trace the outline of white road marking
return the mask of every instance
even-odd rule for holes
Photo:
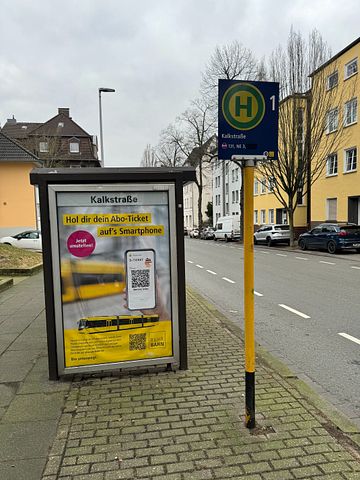
[[[260,293],[256,291],[254,291],[254,295],[261,297],[263,297],[263,294]]]
[[[359,269],[360,271],[360,267],[356,266],[351,266],[351,268],[355,269]]]
[[[235,284],[236,282],[232,280],[227,278],[228,277],[222,277],[222,279],[230,283]]]
[[[193,264],[195,262],[188,260],[187,262],[191,264]]]
[[[308,259],[309,258],[301,257],[294,257],[297,259],[303,260],[307,261]]]
[[[279,306],[285,309],[302,317],[307,319],[311,318],[311,317],[290,307],[284,304],[279,304]]]
[[[266,251],[262,251],[261,250],[259,251],[264,254],[268,254],[270,253]]]
[[[204,267],[202,265],[196,264],[196,265],[198,268],[203,269]]]
[[[287,256],[288,255],[284,254],[277,253],[276,255],[278,256],[287,257]]]
[[[231,246],[229,247],[232,249],[236,248],[237,247]]]
[[[229,310],[230,313],[238,313],[238,311],[236,310]]]
[[[209,270],[206,270],[207,272],[213,275],[217,275],[217,273],[213,271]]]
[[[352,341],[360,345],[360,339],[357,338],[345,333],[338,333],[338,335],[342,336],[347,339]]]
[[[319,263],[331,265],[335,265],[337,263],[324,261],[319,261]]]

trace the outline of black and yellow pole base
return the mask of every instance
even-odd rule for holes
[[[244,169],[244,243],[244,322],[245,344],[245,424],[247,428],[251,429],[255,427],[255,339],[254,316],[254,242],[253,238],[254,232],[254,221],[253,217],[254,207],[253,191],[254,177],[255,161],[246,161]]]

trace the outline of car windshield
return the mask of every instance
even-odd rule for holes
[[[275,226],[274,229],[277,230],[289,230],[289,226],[287,225],[281,225],[279,226]]]

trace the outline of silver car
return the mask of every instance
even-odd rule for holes
[[[289,225],[283,224],[276,224],[274,225],[262,225],[254,234],[254,244],[264,243],[269,246],[271,246],[277,243],[284,243],[290,246],[290,232]]]

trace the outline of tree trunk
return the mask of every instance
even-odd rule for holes
[[[290,232],[290,246],[294,246],[294,237],[295,239],[294,230],[294,213],[293,209],[289,208],[287,209],[288,213],[289,222]]]
[[[199,232],[202,227],[203,222],[202,213],[202,186],[199,185],[198,187],[199,191],[198,202],[198,224]]]

